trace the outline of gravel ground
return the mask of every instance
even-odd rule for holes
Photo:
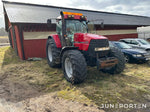
[[[13,103],[15,102],[6,101],[5,99],[1,98],[0,99],[0,112],[103,112],[105,111],[101,110],[95,106],[91,105],[83,104],[78,102],[66,100],[61,98],[57,97],[55,93],[51,94],[42,95],[34,98],[27,99],[19,102]]]
[[[57,96],[57,92],[48,93],[44,93],[35,88],[31,86],[25,81],[20,83],[20,82],[15,81],[13,74],[9,73],[11,72],[6,72],[4,73],[0,72],[0,112],[104,112],[104,111],[99,109],[98,107],[94,105],[90,105],[74,101],[68,100],[63,99]]]

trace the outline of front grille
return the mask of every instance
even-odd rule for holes
[[[95,40],[91,40],[90,43],[88,50],[90,56],[95,57],[96,57],[96,53],[98,53],[99,57],[103,57],[107,55],[109,51],[108,50],[106,51],[99,51],[95,52],[95,48],[108,47],[109,47],[109,44],[107,39],[97,39]]]
[[[90,45],[94,47],[108,47],[109,46],[108,41],[107,39],[95,39],[97,40],[92,40],[90,41]]]

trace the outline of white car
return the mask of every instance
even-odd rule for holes
[[[150,43],[147,41],[143,39],[131,38],[127,39],[121,39],[118,41],[123,42],[133,47],[134,48],[136,48],[144,50],[148,52],[149,54],[150,52]]]

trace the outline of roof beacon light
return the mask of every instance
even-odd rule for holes
[[[82,16],[83,14],[82,13],[78,13],[68,12],[63,12],[64,15],[75,15]]]

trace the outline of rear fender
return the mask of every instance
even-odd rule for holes
[[[57,48],[62,48],[61,43],[61,42],[58,35],[52,35],[47,38],[49,39],[53,39],[55,43]]]

